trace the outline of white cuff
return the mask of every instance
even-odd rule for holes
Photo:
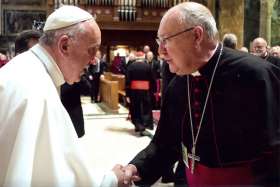
[[[109,172],[105,174],[102,181],[100,185],[100,187],[118,187],[118,181],[117,177],[113,171],[109,171]]]

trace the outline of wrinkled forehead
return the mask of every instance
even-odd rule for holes
[[[87,32],[84,34],[86,34],[88,38],[88,42],[92,44],[90,45],[94,45],[96,46],[101,44],[101,32],[97,24],[94,20],[92,20],[88,22],[86,26],[87,28]]]
[[[182,17],[182,16],[178,10],[174,9],[168,11],[163,17],[160,23],[160,25],[158,31],[158,36],[164,35],[166,33],[171,33],[178,30],[178,28],[184,28],[186,27],[186,23],[183,22]]]
[[[101,42],[101,32],[99,27],[95,21],[93,20],[92,19],[89,23],[90,28],[91,26],[90,31],[90,33],[93,40],[95,40],[96,43],[100,44]]]
[[[266,42],[264,42],[259,40],[254,42],[253,43],[253,47],[266,47],[267,46]]]
[[[253,40],[253,46],[265,46],[266,48],[267,44],[266,40],[260,37]]]

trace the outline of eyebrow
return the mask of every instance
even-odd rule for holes
[[[101,43],[102,42],[97,42],[92,44],[88,47],[91,48],[96,47],[100,47]]]

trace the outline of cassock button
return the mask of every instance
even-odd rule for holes
[[[196,88],[194,90],[195,93],[199,93],[200,91],[200,89]]]
[[[196,101],[194,103],[195,107],[198,107],[200,104],[200,102]]]
[[[195,113],[194,116],[195,118],[199,118],[200,114],[199,116],[199,113]]]
[[[195,77],[194,76],[194,80],[198,82],[199,81],[201,80],[201,77],[199,76]]]

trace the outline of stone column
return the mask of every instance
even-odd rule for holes
[[[238,46],[236,47],[241,48],[239,47],[243,46],[244,26],[244,0],[220,0],[220,4],[219,23],[220,38],[222,39],[223,35],[226,33],[233,33],[237,36],[238,40]]]
[[[211,12],[213,16],[215,13],[215,0],[208,0],[207,2],[207,6]]]
[[[275,0],[261,0],[260,11],[260,37],[262,37],[266,39],[269,46],[271,43],[271,19],[273,8],[273,6],[275,2]]]

